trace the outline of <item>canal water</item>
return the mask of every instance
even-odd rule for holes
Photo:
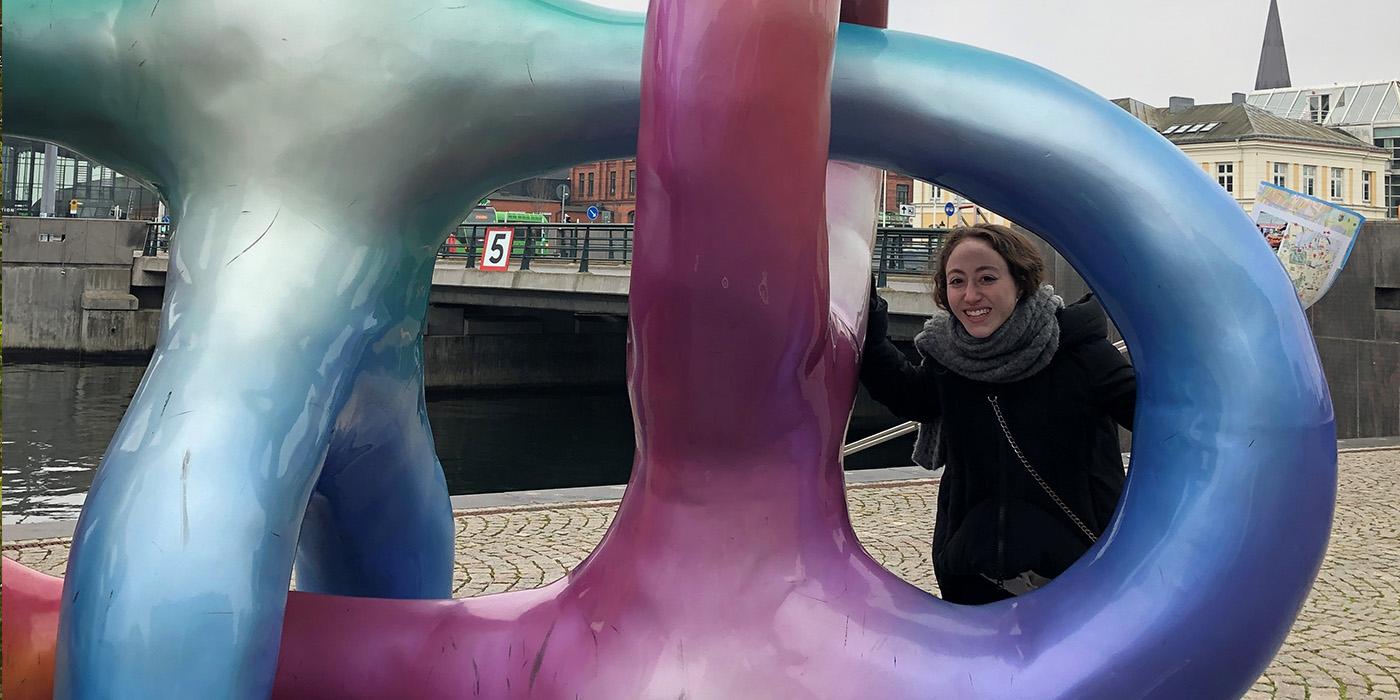
[[[627,482],[633,457],[634,437],[628,398],[624,386],[613,389],[540,391],[487,391],[429,396],[427,406],[440,460],[452,495],[615,484]],[[11,523],[75,519],[98,464],[144,372],[146,364],[26,364],[5,362],[3,369],[3,522]],[[913,437],[908,436],[848,458],[847,469],[907,466]],[[853,422],[847,441],[887,428],[893,419],[872,418]]]

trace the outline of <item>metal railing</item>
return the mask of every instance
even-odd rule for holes
[[[842,456],[844,457],[884,443],[914,431],[920,424],[912,421],[903,423],[852,442],[843,447]]]
[[[530,269],[532,264],[541,263],[571,266],[586,273],[593,264],[629,265],[632,261],[634,238],[633,224],[460,224],[448,236],[438,251],[438,258],[463,260],[466,267],[475,267],[480,259],[488,228],[512,228],[514,236],[510,260],[524,270]],[[872,270],[880,287],[886,286],[890,274],[925,274],[930,270],[946,229],[878,228],[872,256]],[[143,255],[153,256],[167,253],[174,228],[170,223],[148,223]]]
[[[510,259],[518,262],[520,270],[529,270],[532,263],[541,262],[576,266],[580,272],[588,272],[590,264],[600,263],[622,265],[631,264],[633,245],[633,226],[629,224],[461,224],[450,233],[438,252],[440,258],[463,259],[466,267],[475,267],[481,256],[488,229],[513,228],[514,238]]]
[[[873,253],[872,268],[878,287],[886,287],[888,274],[911,274],[924,275],[930,272],[936,264],[935,258],[938,254],[946,229],[920,229],[890,227],[877,229]]]
[[[461,224],[447,238],[437,254],[442,258],[462,259],[468,268],[478,264],[488,228],[508,227],[514,230],[511,260],[518,261],[519,268],[529,270],[532,263],[541,262],[571,265],[586,273],[590,264],[604,262],[624,265],[632,263],[633,242],[633,224]],[[890,227],[878,229],[872,259],[878,286],[886,286],[889,274],[924,274],[931,268],[933,259],[937,254],[945,229],[920,229]]]

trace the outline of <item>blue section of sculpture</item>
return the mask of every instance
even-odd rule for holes
[[[1336,489],[1336,435],[1331,401],[1311,333],[1289,281],[1239,205],[1178,149],[1117,106],[1053,73],[1021,61],[950,42],[855,27],[842,27],[833,86],[833,156],[858,159],[936,182],[1039,233],[1057,248],[1100,296],[1128,343],[1137,370],[1138,400],[1132,468],[1116,520],[1099,544],[1041,595],[1017,601],[1007,621],[1051,637],[1037,640],[1047,656],[1013,681],[1043,697],[1234,697],[1244,693],[1280,646],[1320,567],[1330,528]]]
[[[630,153],[637,138],[642,20],[570,2],[374,3],[369,4],[88,2],[12,6],[5,25],[7,128],[59,142],[155,184],[171,202],[178,226],[157,353],[102,463],[77,530],[64,595],[57,677],[59,697],[265,697],[275,668],[287,579],[296,556],[304,589],[369,596],[446,597],[451,576],[452,528],[447,496],[423,409],[420,341],[434,252],[444,231],[492,187],[553,168]],[[1139,385],[1135,459],[1118,519],[1086,558],[1038,594],[958,619],[987,626],[997,654],[1036,649],[992,694],[1032,686],[1041,697],[1204,697],[1242,693],[1278,648],[1321,563],[1335,492],[1335,433],[1331,405],[1310,333],[1290,284],[1240,208],[1174,146],[1118,108],[1061,77],[1014,59],[930,38],[845,26],[840,31],[833,87],[832,156],[899,170],[959,192],[1050,239],[1100,295],[1133,350]]]

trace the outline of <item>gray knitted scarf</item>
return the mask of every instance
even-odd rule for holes
[[[954,373],[975,381],[1001,384],[1015,382],[1034,375],[1049,364],[1058,348],[1060,332],[1056,311],[1064,306],[1063,298],[1055,295],[1053,287],[1046,285],[1019,302],[1010,317],[986,339],[970,336],[960,322],[945,311],[939,310],[924,323],[923,330],[914,338],[914,345],[921,353]],[[912,457],[915,463],[928,469],[934,469],[943,464],[945,455],[941,438],[941,419],[920,425]]]

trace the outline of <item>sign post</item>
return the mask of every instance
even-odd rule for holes
[[[591,221],[596,220],[599,215],[599,208],[595,205],[588,207],[586,214]]]
[[[479,269],[483,271],[508,271],[514,235],[514,229],[510,227],[491,227],[486,229],[482,254]]]

